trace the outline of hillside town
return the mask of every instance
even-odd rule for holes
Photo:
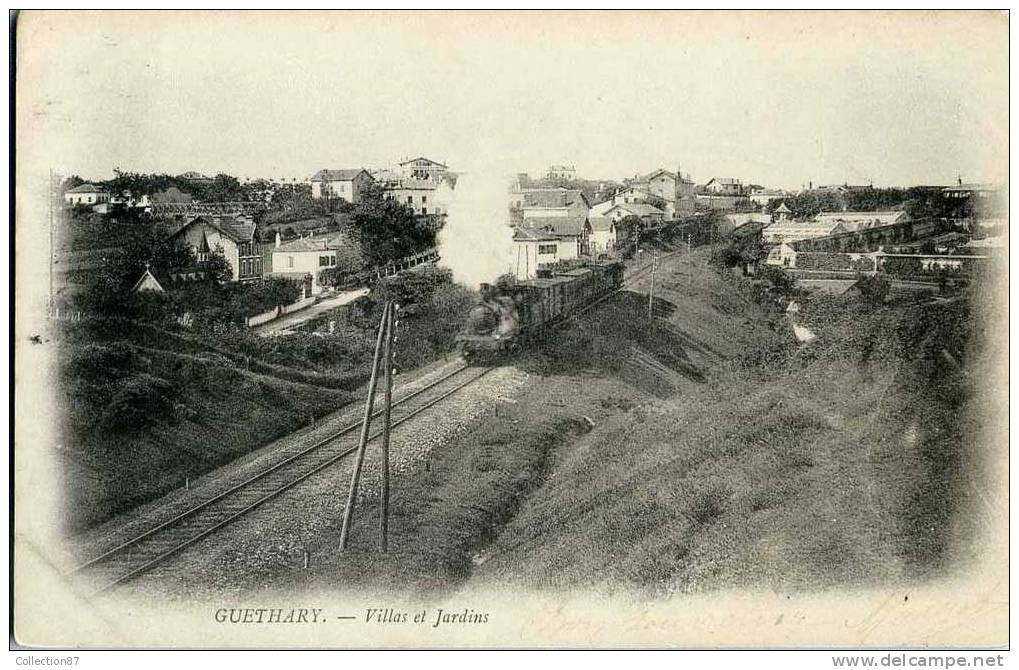
[[[51,309],[65,314],[86,311],[88,288],[99,275],[109,285],[109,271],[122,273],[114,279],[120,292],[170,292],[187,283],[212,277],[249,286],[244,291],[256,296],[266,281],[284,281],[293,288],[286,295],[306,306],[390,269],[428,255],[456,194],[458,172],[438,160],[417,156],[384,168],[323,168],[304,179],[239,179],[223,174],[211,177],[192,171],[177,176],[118,173],[113,179],[88,181],[77,176],[53,182],[57,204],[51,260]],[[689,173],[661,168],[611,181],[578,177],[575,166],[553,165],[542,175],[515,174],[507,194],[507,218],[514,245],[512,262],[516,279],[531,279],[559,262],[633,255],[642,236],[675,225],[702,240],[738,245],[739,269],[750,276],[764,266],[777,266],[803,279],[854,279],[858,274],[882,272],[897,279],[939,283],[964,281],[978,263],[1006,249],[1007,229],[997,186],[971,183],[893,188],[844,184],[805,187],[797,191],[770,188],[732,177],[710,177],[697,185]],[[380,224],[368,215],[372,202],[385,201],[391,239],[404,238],[405,244],[383,244],[367,229]],[[123,242],[145,230],[150,248],[141,250]],[[259,297],[247,303],[276,310],[293,305],[272,305]]]

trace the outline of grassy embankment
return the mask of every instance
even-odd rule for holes
[[[656,325],[647,327],[646,298],[627,293],[549,340],[519,364],[546,377],[517,402],[501,406],[468,434],[434,451],[430,469],[394,483],[392,555],[353,552],[311,568],[306,579],[445,590],[471,579],[544,588],[631,588],[657,594],[729,587],[798,589],[916,578],[945,569],[951,546],[953,522],[965,497],[959,480],[971,467],[967,364],[977,354],[968,343],[969,309],[964,296],[950,302],[867,305],[852,298],[805,300],[799,319],[818,334],[816,342],[801,346],[793,341],[786,317],[751,302],[747,288],[717,275],[703,251],[667,262],[659,276]],[[579,437],[586,416],[595,429]],[[365,519],[378,513],[369,503]],[[319,546],[315,555],[332,555]]]
[[[65,413],[60,452],[65,468],[69,531],[87,528],[183,485],[187,477],[194,478],[289,433],[357,399],[355,392],[367,379],[370,363],[370,342],[377,316],[375,301],[368,301],[365,314],[353,314],[354,308],[339,308],[328,315],[340,324],[336,332],[302,333],[287,337],[261,338],[244,331],[196,334],[128,320],[96,319],[60,324],[55,335],[61,356],[62,391]],[[420,311],[402,327],[425,331],[427,346],[414,347],[410,337],[398,343],[404,353],[399,359],[404,370],[429,362],[448,348],[470,300],[470,294],[436,275],[413,281]],[[404,280],[391,278],[381,292],[398,290]]]

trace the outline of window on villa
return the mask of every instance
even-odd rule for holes
[[[423,215],[427,215],[427,208],[423,207],[422,206],[421,213]]]
[[[292,268],[294,265],[294,260],[293,256],[288,256],[287,259],[288,263],[288,267]]]
[[[543,244],[538,246],[538,254],[548,254],[555,255],[557,250],[555,244]]]
[[[413,202],[413,196],[407,196],[407,204],[412,204]]]
[[[320,256],[319,259],[319,266],[322,267],[326,267],[330,265],[329,260],[329,256]]]

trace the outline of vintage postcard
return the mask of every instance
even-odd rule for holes
[[[1000,649],[1008,644],[1008,13],[991,11],[530,11],[26,11],[13,15],[15,167],[14,642],[26,648],[335,648]]]

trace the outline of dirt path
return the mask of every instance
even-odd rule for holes
[[[280,334],[301,324],[331,309],[348,304],[360,297],[368,294],[369,288],[360,288],[342,292],[321,300],[306,308],[283,316],[256,327],[251,330],[261,336],[267,336]]]

